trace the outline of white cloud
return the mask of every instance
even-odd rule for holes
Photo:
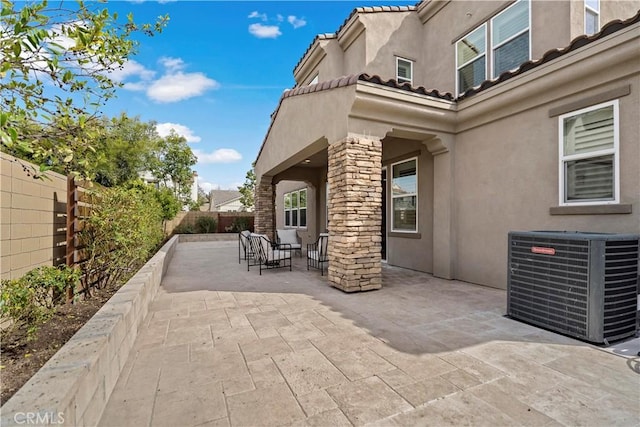
[[[165,69],[165,73],[159,78],[154,80],[156,72],[148,69],[134,60],[127,61],[121,69],[113,70],[110,74],[111,78],[124,84],[123,88],[132,91],[145,91],[147,96],[156,102],[165,103],[175,102],[201,95],[209,89],[216,89],[220,86],[218,82],[201,73],[186,73],[182,71],[186,68],[185,62],[180,58],[167,57],[163,56],[158,61]],[[124,81],[132,78],[138,81]]]
[[[198,96],[210,89],[216,89],[220,86],[218,82],[209,78],[202,73],[184,73],[180,71],[170,74],[166,74],[159,79],[152,82],[148,88],[146,93],[149,98],[157,102],[164,103],[176,102]]]
[[[248,18],[255,18],[260,19],[263,21],[267,21],[267,15],[264,13],[260,13],[257,11],[252,11],[248,16]]]
[[[157,61],[161,64],[166,68],[168,72],[175,72],[184,69],[185,67],[184,61],[180,58],[162,57]]]
[[[222,148],[214,151],[210,153],[206,153],[200,150],[194,148],[193,152],[198,159],[198,163],[202,164],[221,163],[231,163],[236,162],[242,160],[242,155],[237,151],[233,149],[226,148]]]
[[[249,32],[253,35],[259,38],[276,38],[282,34],[278,25],[264,25],[256,23],[249,25]]]
[[[299,18],[293,15],[287,16],[287,20],[293,27],[295,29],[305,26],[307,24],[306,20],[303,19],[305,18]]]
[[[155,72],[146,68],[141,64],[134,60],[130,60],[125,62],[122,67],[113,70],[109,73],[109,77],[114,80],[118,82],[122,82],[128,78],[133,77],[137,77],[142,80],[145,81],[151,80],[155,75]],[[129,89],[132,90],[140,90],[138,89]],[[136,83],[129,83],[134,85]]]
[[[144,82],[140,82],[132,83],[134,82],[124,83],[123,87],[125,90],[141,92],[141,91],[145,91],[147,89],[148,83]]]
[[[199,187],[207,194],[213,189],[219,187],[216,184],[208,182],[203,182],[199,181],[198,184]]]
[[[284,19],[283,15],[279,14],[278,13],[276,18],[278,22],[283,22],[284,20]]]
[[[161,137],[169,136],[172,130],[177,134],[184,137],[187,142],[196,143],[201,141],[201,137],[195,135],[191,129],[184,125],[167,122],[168,123],[160,123],[156,125],[156,130]]]

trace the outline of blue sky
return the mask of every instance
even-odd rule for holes
[[[130,116],[138,116],[144,121],[156,121],[161,135],[172,128],[186,137],[192,149],[199,159],[195,169],[198,173],[200,185],[207,191],[212,188],[235,189],[244,182],[246,173],[255,159],[270,122],[270,115],[276,108],[282,92],[294,86],[293,69],[316,35],[335,32],[355,7],[381,5],[413,5],[416,1],[182,1],[161,2],[149,1],[107,3],[106,8],[123,16],[132,11],[136,22],[152,22],[157,16],[168,14],[171,19],[163,33],[154,37],[140,37],[139,51],[116,76],[125,86],[118,91],[118,97],[107,104],[103,112],[111,117],[125,111]]]

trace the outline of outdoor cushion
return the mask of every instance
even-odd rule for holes
[[[298,248],[302,247],[298,241],[297,231],[294,229],[278,229],[277,232],[280,243],[284,243],[291,244],[293,248],[296,244]]]
[[[308,258],[315,260],[319,260],[319,255],[318,251],[308,251],[307,254]]]

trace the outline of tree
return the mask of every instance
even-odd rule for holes
[[[246,211],[254,207],[254,195],[256,182],[256,178],[254,169],[255,165],[255,162],[252,162],[252,167],[246,174],[245,183],[241,186],[237,188],[241,194],[241,198],[240,200]]]
[[[124,113],[119,116],[111,119],[103,118],[98,124],[103,130],[99,139],[94,142],[95,152],[91,153],[94,170],[92,174],[96,182],[106,186],[118,186],[130,181],[138,179],[140,175],[146,168],[146,159],[157,143],[160,138],[156,131],[154,122],[141,122],[139,117],[131,118]]]
[[[137,42],[131,39],[136,32],[151,36],[162,31],[168,20],[167,16],[159,17],[156,23],[137,25],[130,13],[123,22],[116,13],[112,14],[98,2],[77,1],[72,8],[68,2],[57,2],[52,6],[45,0],[29,2],[17,2],[2,0],[0,35],[0,93],[3,103],[0,119],[1,147],[6,150],[27,155],[38,164],[41,172],[57,167],[85,176],[89,164],[85,158],[94,149],[91,145],[92,136],[86,133],[90,123],[97,119],[102,105],[114,95],[118,84],[109,77],[110,73],[119,68],[136,52]]]
[[[204,189],[202,187],[198,185],[198,204],[203,205],[210,202],[210,194],[206,193]]]
[[[154,177],[166,187],[172,188],[176,197],[186,202],[189,200],[193,176],[192,166],[196,164],[197,158],[187,144],[186,139],[182,136],[178,135],[172,130],[169,135],[158,140],[155,147],[152,151],[147,163],[149,170]]]

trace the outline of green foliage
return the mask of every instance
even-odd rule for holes
[[[200,200],[197,201],[191,200],[188,205],[189,211],[200,211],[201,205]]]
[[[111,119],[103,118],[97,123],[101,130],[93,144],[94,150],[90,155],[92,169],[90,175],[94,177],[95,181],[104,186],[118,186],[139,178],[140,174],[146,170],[146,158],[160,138],[153,122],[142,122],[139,117],[131,118],[124,113],[119,116]]]
[[[240,200],[245,210],[249,210],[249,209],[254,207],[254,197],[256,181],[256,177],[254,169],[255,167],[255,162],[254,162],[251,169],[246,173],[245,183],[241,186],[237,188],[241,194],[241,198]]]
[[[232,224],[232,228],[231,231],[237,233],[249,229],[249,226],[250,222],[248,217],[235,217]]]
[[[181,209],[181,202],[177,199],[172,191],[165,187],[161,187],[163,188],[156,189],[155,195],[157,200],[161,207],[162,213],[162,219],[166,221],[174,218]]]
[[[180,224],[174,228],[173,233],[176,234],[194,234],[196,233],[196,229],[194,225],[192,224],[187,223],[183,224]]]
[[[192,166],[196,164],[197,158],[188,145],[185,138],[178,135],[172,130],[170,134],[166,137],[158,140],[152,150],[147,160],[147,166],[153,176],[166,187],[170,187],[174,190],[174,195],[184,202],[188,202],[193,181],[193,175]]]
[[[139,25],[135,23],[131,14],[123,19],[105,9],[102,2],[78,2],[70,6],[68,2],[48,2],[44,0],[21,2],[2,0],[2,21],[0,43],[0,97],[4,100],[0,117],[0,146],[18,157],[27,156],[39,165],[36,175],[55,168],[89,177],[87,170],[94,147],[91,142],[100,137],[99,126],[94,125],[102,105],[115,95],[115,89],[121,85],[110,78],[112,72],[123,67],[137,49],[137,33],[151,36],[161,32],[168,21],[168,16],[160,17],[154,23]]]
[[[26,326],[29,337],[35,332],[39,324],[51,316],[55,306],[64,297],[66,289],[75,289],[80,280],[80,271],[66,266],[59,267],[43,266],[32,270],[19,279],[2,281],[0,292],[0,318],[5,319],[11,319],[14,327]]]
[[[207,216],[202,216],[196,219],[195,225],[195,229],[197,233],[213,233],[217,232],[217,221],[215,218]]]
[[[87,289],[92,283],[99,287],[114,283],[124,283],[156,250],[164,237],[162,225],[163,211],[153,187],[144,185],[134,185],[129,188],[119,187],[97,189],[93,191],[91,202],[94,206],[80,235],[80,239],[84,246],[89,259],[84,265],[83,289]]]
[[[198,186],[197,190],[198,192],[198,201],[199,205],[202,205],[210,202],[210,195],[206,193],[202,187]]]

